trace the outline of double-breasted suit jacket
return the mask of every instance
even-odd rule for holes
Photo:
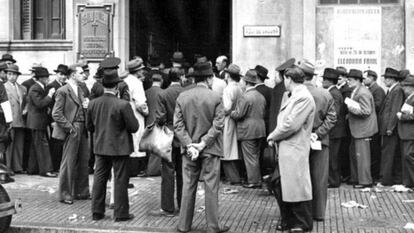
[[[278,143],[279,165],[283,201],[288,202],[299,202],[312,200],[312,186],[310,176],[309,162],[310,140],[315,112],[316,107],[313,97],[304,85],[298,85],[292,92],[290,97],[282,104],[278,118],[278,122],[275,130],[268,135],[268,140],[272,140]]]

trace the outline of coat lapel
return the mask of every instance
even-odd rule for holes
[[[67,84],[68,85],[68,89],[69,95],[76,104],[80,106],[81,105],[80,100],[81,99],[77,97],[73,90],[71,85]],[[81,95],[81,92],[79,92],[79,86],[78,88],[78,95]]]

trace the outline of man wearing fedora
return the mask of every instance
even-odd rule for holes
[[[51,124],[52,136],[50,140],[50,148],[54,170],[56,172],[60,171],[59,170],[62,157],[64,140],[58,139],[53,137],[53,131],[56,126],[56,124],[52,117],[51,111],[49,116]],[[47,91],[53,88],[57,90],[65,85],[66,83],[68,72],[68,66],[63,64],[59,64],[57,68],[57,69],[53,71],[56,73],[56,77],[54,81],[50,83],[46,86],[46,91]],[[55,103],[55,99],[56,93],[54,94],[52,98],[53,101],[51,105],[52,110]]]
[[[264,118],[266,103],[265,98],[255,88],[255,86],[258,82],[257,72],[253,69],[251,69],[246,72],[245,76],[242,77],[241,86],[245,88],[243,95],[238,99],[234,110],[230,113],[230,117],[236,121],[237,125],[237,136],[240,143],[241,151],[247,174],[247,184],[242,186],[246,188],[261,188],[260,155],[260,147],[262,138],[266,136],[266,132]]]
[[[10,102],[13,119],[13,121],[11,124],[11,140],[10,144],[7,148],[6,155],[6,164],[13,172],[18,173],[23,173],[23,154],[25,131],[25,121],[23,118],[23,111],[26,111],[26,97],[27,91],[25,87],[19,84],[18,84],[17,80],[20,74],[18,65],[11,64],[6,70],[7,74],[8,80],[4,85],[5,89],[6,89],[8,98]]]
[[[334,126],[337,120],[336,118],[335,103],[331,94],[326,90],[322,88],[316,87],[313,77],[315,76],[314,69],[314,65],[305,59],[298,62],[298,67],[305,73],[305,80],[304,84],[307,88],[313,97],[316,107],[312,130],[312,141],[321,141],[321,149],[311,149],[309,159],[312,188],[312,192],[313,200],[312,198],[313,219],[317,221],[323,221],[325,217],[325,213],[327,200],[327,192],[329,172],[329,133]]]
[[[114,171],[114,218],[115,222],[122,221],[127,221],[135,217],[129,211],[129,204],[127,187],[129,180],[128,167],[129,156],[134,150],[134,146],[132,142],[132,134],[138,130],[139,124],[135,117],[129,101],[124,100],[117,97],[119,78],[117,70],[108,70],[103,73],[103,79],[102,84],[104,88],[104,93],[101,97],[91,100],[88,106],[87,117],[87,129],[93,133],[93,138],[96,169],[94,175],[94,180],[92,192],[92,218],[96,221],[105,218],[105,204],[107,183],[112,167]]]
[[[379,86],[377,82],[376,83],[377,77],[377,72],[370,70],[366,70],[364,73],[364,85],[369,89],[373,96],[375,105],[375,111],[377,115],[378,127],[380,118],[379,116],[379,112],[383,104],[385,97],[385,92],[383,88]],[[377,133],[372,136],[371,145],[371,174],[374,181],[378,181],[380,177],[380,172],[381,150],[381,137],[379,133]]]
[[[372,186],[372,180],[370,167],[371,163],[370,144],[371,137],[378,132],[377,117],[375,111],[375,105],[373,97],[370,91],[366,87],[362,85],[363,77],[362,71],[355,69],[351,69],[347,76],[349,86],[353,89],[350,98],[344,100],[348,109],[348,116],[350,132],[352,136],[349,152],[351,173],[350,183],[354,184],[354,188],[363,188]]]
[[[178,228],[179,232],[190,232],[193,219],[197,185],[201,174],[202,174],[205,188],[205,208],[207,228],[207,233],[225,232],[229,230],[228,226],[221,228],[219,222],[218,197],[220,174],[220,158],[222,155],[222,141],[221,136],[223,128],[224,113],[221,101],[221,96],[211,90],[212,80],[214,75],[211,63],[207,62],[195,63],[193,75],[196,83],[196,87],[185,91],[180,94],[177,99],[174,116],[174,131],[182,146],[186,150],[187,156],[182,156],[183,176],[183,190]]]
[[[269,125],[269,113],[270,105],[272,94],[272,88],[269,87],[264,83],[266,79],[269,79],[268,75],[268,71],[265,67],[260,65],[255,65],[257,66],[253,69],[257,71],[258,78],[258,82],[255,86],[256,90],[260,93],[265,97],[266,103],[264,118],[266,130],[266,136],[270,133],[268,125]],[[272,172],[273,172],[273,170],[271,166],[271,164],[265,162],[266,156],[268,156],[269,150],[265,149],[267,148],[266,138],[264,137],[262,141],[262,143],[260,147],[260,155],[261,173],[262,175],[266,175]]]
[[[330,130],[329,135],[329,169],[328,188],[335,188],[339,187],[341,183],[340,162],[339,158],[340,152],[340,148],[342,139],[346,136],[345,109],[343,97],[336,85],[337,85],[339,74],[335,69],[331,68],[325,68],[323,75],[323,79],[322,86],[327,89],[334,99],[336,116],[337,120],[334,127]]]
[[[392,68],[386,68],[383,76],[385,85],[388,88],[387,93],[382,106],[379,112],[379,133],[382,139],[381,156],[381,168],[380,173],[382,185],[390,186],[394,184],[401,184],[401,163],[399,139],[397,129],[398,118],[396,114],[399,112],[404,102],[404,93],[400,84],[401,78],[398,71]]]
[[[235,64],[230,64],[229,67],[224,69],[225,79],[227,83],[226,87],[223,91],[223,96],[222,98],[225,116],[224,122],[223,137],[223,157],[221,161],[224,173],[227,181],[232,185],[241,185],[241,178],[239,173],[238,162],[241,157],[239,154],[238,142],[237,133],[237,125],[235,120],[230,117],[230,113],[234,110],[238,99],[242,96],[243,92],[240,86],[239,82],[241,78],[240,67]]]
[[[3,54],[1,60],[0,58],[0,62],[4,62],[8,65],[15,64],[16,62],[16,61],[11,54]]]
[[[414,76],[408,74],[401,83],[406,99],[403,106],[404,106],[405,104],[406,108],[402,107],[400,111],[396,114],[399,120],[398,125],[398,134],[400,138],[402,163],[402,184],[409,188],[414,188],[414,114],[412,110],[414,103]]]
[[[28,93],[28,103],[27,126],[31,131],[32,140],[31,149],[29,157],[27,173],[34,174],[38,171],[41,176],[52,177],[58,176],[53,171],[53,166],[50,153],[49,144],[47,137],[47,127],[49,123],[49,119],[48,110],[53,102],[52,98],[55,92],[54,87],[47,92],[45,88],[49,80],[49,71],[45,68],[41,67],[34,70],[36,82],[30,89]]]
[[[179,139],[175,136],[172,143],[172,163],[161,159],[161,208],[155,211],[151,211],[151,215],[161,215],[170,217],[174,216],[175,207],[174,200],[175,193],[178,207],[180,209],[183,185],[182,168],[182,157]],[[166,125],[170,130],[174,131],[174,127],[173,123],[174,119],[174,114],[177,98],[184,90],[180,83],[180,79],[183,73],[181,68],[174,67],[169,70],[168,78],[171,82],[170,86],[161,92],[157,100],[157,108],[155,112],[155,121],[162,125]],[[175,190],[175,182],[177,187]]]
[[[183,53],[180,51],[175,51],[173,54],[171,59],[172,67],[176,67],[181,68],[183,64],[185,61],[185,59]]]
[[[84,80],[84,75],[82,67],[78,64],[70,67],[66,73],[69,77],[66,85],[58,89],[56,93],[55,103],[52,112],[52,116],[56,124],[53,134],[64,140],[63,153],[59,176],[59,201],[65,204],[73,204],[73,200],[78,199],[89,199],[88,166],[89,157],[88,150],[88,144],[87,133],[85,125],[86,117],[86,111],[88,102],[84,97],[83,92],[79,85]]]

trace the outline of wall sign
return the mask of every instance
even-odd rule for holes
[[[381,70],[381,7],[362,7],[356,6],[352,7],[334,7],[334,66],[343,66],[349,69],[353,68],[362,70],[363,71],[369,69],[373,70],[380,74]]]
[[[112,48],[113,38],[112,26],[113,12],[113,4],[105,4],[103,5],[79,5],[77,6],[79,30],[78,36],[79,38],[78,55],[80,59],[101,60],[113,54]]]
[[[281,33],[281,27],[278,25],[271,25],[263,26],[255,25],[251,25],[247,26],[247,25],[243,27],[243,33],[244,37],[280,37]]]

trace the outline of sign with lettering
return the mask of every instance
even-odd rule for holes
[[[280,37],[281,33],[281,28],[279,25],[275,25],[259,26],[255,25],[257,26],[244,26],[243,29],[243,33],[244,37]]]
[[[352,68],[359,69],[363,71],[369,69],[373,70],[380,74],[381,70],[381,7],[373,6],[368,7],[352,6],[347,7],[334,7],[334,65],[346,67],[348,70]]]
[[[98,60],[103,59],[108,56],[112,54],[112,38],[113,40],[112,31],[113,5],[109,4],[103,5],[78,5],[78,9],[79,37],[79,58],[83,59]]]

